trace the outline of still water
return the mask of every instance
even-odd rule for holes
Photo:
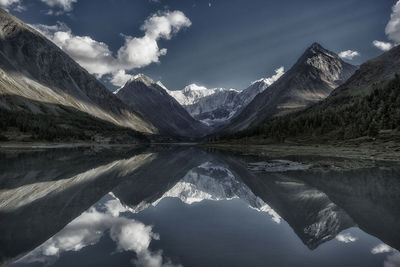
[[[12,266],[318,266],[400,266],[400,168],[386,163],[341,161],[332,159],[258,157],[186,146],[159,146],[126,148],[79,148],[18,151],[9,150],[0,152],[0,264]]]

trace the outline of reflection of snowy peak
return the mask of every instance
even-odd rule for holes
[[[258,197],[239,179],[234,176],[231,171],[221,165],[217,165],[211,162],[207,162],[191,170],[176,184],[171,189],[164,193],[162,197],[151,204],[156,205],[163,199],[167,197],[175,197],[181,199],[185,204],[190,204],[204,200],[224,200],[238,198],[248,203],[249,207],[259,211],[265,212],[271,215],[274,221],[278,223],[280,222],[280,216],[263,201]]]
[[[219,92],[230,91],[238,92],[236,90],[232,89],[228,90],[223,88],[217,88],[209,89],[205,87],[196,85],[197,84],[190,84],[185,87],[181,90],[172,91],[168,90],[167,89],[168,94],[169,94],[177,100],[181,105],[186,106],[192,105],[198,102],[203,98],[207,96],[212,95]]]

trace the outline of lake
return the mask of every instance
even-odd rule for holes
[[[161,146],[69,148],[16,150],[11,149],[0,151],[0,264],[14,266],[363,266],[400,266],[400,167],[387,163],[354,161],[313,157],[271,158],[189,146]]]

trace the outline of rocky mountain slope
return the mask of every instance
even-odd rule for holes
[[[359,96],[365,96],[372,92],[376,88],[383,88],[389,81],[395,77],[395,74],[400,74],[400,47],[397,46],[379,56],[369,60],[361,65],[359,69],[355,72],[353,76],[348,79],[346,83],[336,89],[332,93],[332,97]]]
[[[291,69],[272,85],[258,95],[245,107],[241,113],[232,120],[231,124],[226,127],[222,132],[235,132],[245,129],[250,126],[254,126],[259,124],[267,118],[303,109],[326,98],[333,90],[344,83],[355,71],[356,67],[347,63],[340,59],[338,55],[323,48],[320,44],[314,43],[308,48]]]
[[[400,47],[394,47],[389,51],[363,64],[348,81],[333,91],[329,97],[322,101],[299,113],[266,121],[258,127],[254,127],[239,133],[239,138],[261,135],[265,138],[284,140],[288,138],[317,141],[347,140],[357,138],[379,138],[384,141],[393,141],[398,142],[399,138],[398,129],[400,129],[400,78],[397,74],[400,70]]]
[[[121,88],[115,91],[114,94],[123,102],[142,115],[142,117],[149,121],[159,129],[161,134],[168,135],[186,137],[199,137],[206,134],[209,131],[205,125],[191,117],[185,109],[158,84],[148,77],[140,73],[130,80]]]
[[[209,89],[205,87],[194,84],[190,84],[181,90],[170,90],[166,89],[168,94],[175,98],[187,111],[194,118],[210,126],[223,122],[230,118],[233,110],[234,109],[233,102],[235,98],[240,92],[234,89],[216,88]]]
[[[75,116],[74,111],[84,112],[97,119],[145,133],[157,133],[157,129],[152,124],[147,122],[131,108],[126,105],[105,88],[105,86],[73,60],[58,47],[39,33],[2,9],[0,9],[0,108],[8,111],[35,114],[50,114],[56,116],[61,114]]]

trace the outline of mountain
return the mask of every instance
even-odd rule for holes
[[[173,91],[167,91],[172,96],[190,113],[192,117],[210,126],[220,123],[230,118],[234,109],[234,99],[240,93],[234,89],[217,88],[209,89],[205,87],[198,86],[195,84],[187,85],[183,90]]]
[[[398,131],[400,127],[400,78],[397,74],[400,70],[400,47],[398,46],[379,56],[364,63],[345,83],[334,90],[329,97],[301,112],[266,121],[258,127],[254,127],[240,133],[238,137],[247,137],[257,135],[262,135],[263,139],[284,140],[288,138],[315,141],[329,141],[354,139],[362,137],[365,139],[357,139],[357,145],[360,141],[378,137],[382,140],[399,142],[400,138]]]
[[[334,89],[341,85],[356,71],[356,67],[343,61],[339,56],[334,53],[323,48],[320,44],[314,43],[303,54],[289,71],[288,71],[274,83],[252,100],[231,122],[222,132],[236,132],[259,124],[268,118],[303,109],[326,98]]]
[[[283,67],[281,68],[276,70],[276,74],[269,78],[263,78],[253,82],[251,84],[249,87],[243,90],[235,97],[233,106],[235,107],[234,113],[232,117],[232,118],[238,115],[256,96],[265,90],[270,86],[284,74],[284,70]]]
[[[175,98],[189,113],[194,118],[212,127],[214,127],[228,123],[230,119],[237,115],[246,105],[252,101],[255,96],[264,90],[283,74],[283,68],[277,70],[277,74],[270,78],[263,78],[254,82],[247,88],[241,91],[235,89],[215,88],[211,89],[193,84],[188,85],[183,90],[171,91],[167,90],[168,94]]]
[[[100,121],[146,133],[157,133],[157,129],[152,124],[145,121],[142,117],[107,90],[105,86],[73,60],[57,46],[35,30],[25,24],[2,9],[0,9],[0,110],[11,112],[22,112],[32,120],[36,120],[31,115],[50,115],[47,117],[65,116],[69,118],[87,116],[86,125],[96,124]],[[62,125],[58,123],[53,127],[63,127],[65,131],[72,127],[71,125]]]
[[[183,106],[187,106],[192,105],[196,103],[201,99],[205,97],[213,94],[220,91],[225,91],[225,89],[223,88],[208,89],[208,88],[194,84],[190,84],[185,87],[181,90],[175,90],[177,91],[169,90],[167,89],[168,94],[169,94],[173,97]]]
[[[141,114],[143,118],[145,118],[158,128],[162,134],[175,136],[188,137],[199,137],[207,133],[207,128],[205,125],[191,117],[185,109],[172,97],[167,93],[165,89],[148,77],[142,74],[140,74],[135,76],[130,80],[121,88],[115,91],[114,94],[116,96],[123,102]]]

